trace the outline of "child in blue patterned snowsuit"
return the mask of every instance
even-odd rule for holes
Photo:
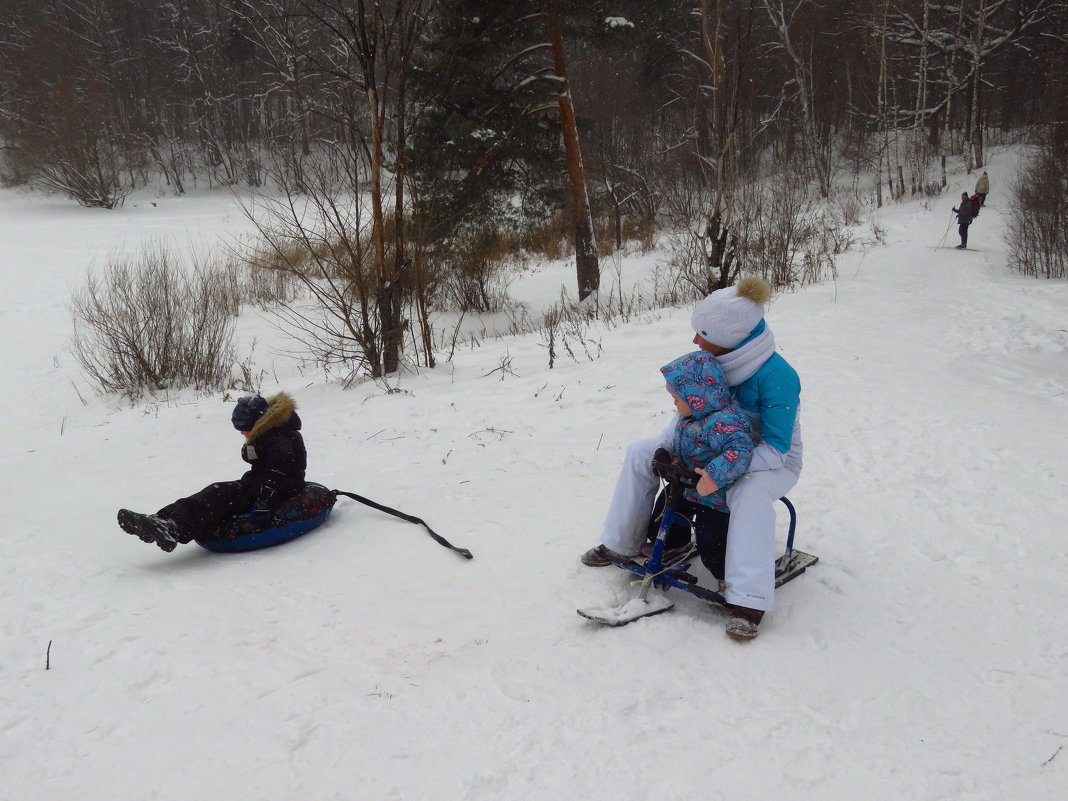
[[[723,374],[714,357],[701,350],[675,360],[661,369],[678,413],[671,451],[679,463],[699,473],[702,477],[696,489],[686,489],[683,494],[687,501],[716,510],[724,509],[727,487],[748,470],[753,446],[749,419],[734,407]]]
[[[649,523],[660,480],[652,473],[650,446],[667,449],[678,462],[700,474],[701,478],[696,489],[685,489],[683,507],[675,511],[693,519],[699,544],[705,529],[719,528],[728,487],[748,470],[754,446],[749,418],[734,406],[722,372],[714,356],[698,350],[673,361],[660,369],[678,414],[659,436],[633,444],[629,447],[606,517],[600,545],[583,554],[583,563],[592,566],[611,564],[609,551],[626,556],[637,555],[650,532],[656,528]]]

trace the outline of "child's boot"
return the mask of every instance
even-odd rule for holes
[[[177,524],[172,520],[152,515],[141,514],[125,509],[120,509],[117,516],[118,523],[123,530],[138,537],[146,543],[153,543],[166,552],[172,552],[182,539]]]

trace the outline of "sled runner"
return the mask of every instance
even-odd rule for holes
[[[691,546],[667,556],[665,550],[666,537],[673,526],[682,525],[693,529],[690,520],[676,511],[685,488],[694,488],[700,478],[699,474],[660,458],[655,458],[652,464],[653,472],[667,483],[666,505],[651,554],[647,560],[621,556],[611,557],[614,565],[632,572],[641,578],[641,588],[638,596],[620,605],[577,609],[578,614],[594,622],[613,627],[624,625],[634,620],[668,611],[674,604],[661,592],[652,592],[653,587],[659,590],[679,589],[713,604],[725,606],[727,601],[720,592],[699,585],[697,577],[687,572],[695,554],[695,548]],[[785,552],[776,561],[775,584],[777,588],[799,576],[818,561],[818,557],[793,549],[796,524],[796,511],[788,499],[783,496],[782,501],[790,514],[789,529]]]

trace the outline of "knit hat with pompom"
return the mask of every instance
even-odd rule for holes
[[[734,349],[743,342],[764,317],[764,306],[772,296],[772,287],[765,279],[755,276],[749,276],[739,281],[737,285],[713,292],[701,301],[694,310],[691,323],[696,333],[710,343],[728,349]]]

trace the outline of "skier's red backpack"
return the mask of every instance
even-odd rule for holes
[[[978,194],[973,194],[969,199],[972,206],[972,214],[973,218],[978,216],[984,199]]]

